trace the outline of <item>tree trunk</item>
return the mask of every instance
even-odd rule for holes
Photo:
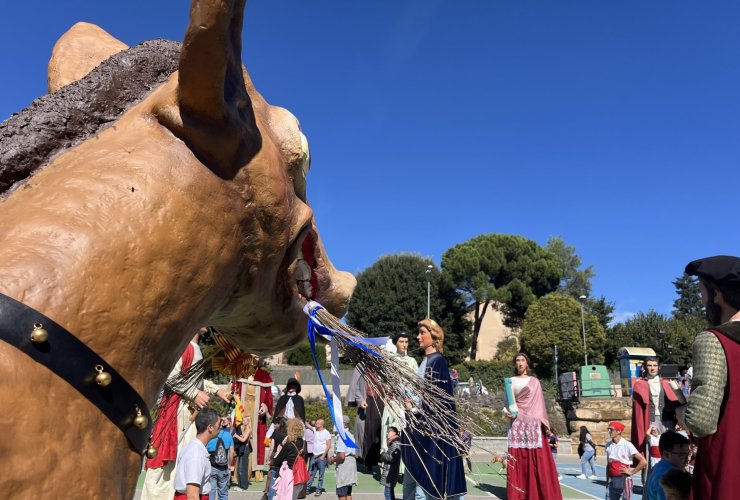
[[[470,360],[476,360],[477,352],[477,343],[479,334],[482,324],[483,319],[485,315],[490,301],[486,300],[483,304],[476,302],[475,307],[476,307],[475,312],[473,332],[472,336],[470,354]]]

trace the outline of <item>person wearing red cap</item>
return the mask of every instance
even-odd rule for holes
[[[740,435],[736,427],[740,417],[740,257],[716,256],[693,261],[686,266],[685,272],[690,275],[698,276],[703,305],[711,328],[698,334],[694,342],[692,390],[686,406],[679,408],[677,415],[682,424],[695,436],[699,438],[693,480],[693,498],[714,500],[736,498],[740,488],[740,476],[737,472],[740,462],[737,452],[740,447]]]
[[[631,442],[621,437],[626,425],[616,421],[610,423],[607,430],[612,440],[606,445],[607,469],[607,500],[627,500],[631,498],[633,483],[631,476],[647,467],[647,461]],[[638,462],[636,466],[632,467],[634,459]]]

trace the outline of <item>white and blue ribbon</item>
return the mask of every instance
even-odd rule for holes
[[[343,424],[343,416],[339,372],[339,350],[335,335],[340,335],[346,342],[375,356],[381,356],[367,346],[383,346],[388,342],[388,337],[369,338],[353,336],[327,327],[320,322],[316,315],[317,311],[324,308],[316,302],[310,301],[304,308],[304,312],[309,316],[308,323],[308,337],[315,366],[324,391],[334,427],[345,444],[351,448],[359,448],[347,434]],[[321,372],[316,353],[316,335],[320,335],[330,341],[331,351],[331,363],[332,393],[330,394]]]

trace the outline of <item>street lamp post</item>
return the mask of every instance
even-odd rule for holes
[[[425,273],[427,281],[427,318],[430,318],[430,274],[433,268],[433,264],[432,266],[431,264],[427,266]]]
[[[587,298],[585,295],[579,296],[579,300],[581,308],[582,330],[584,350],[584,357],[585,365],[588,365],[587,347],[584,314],[583,304]]]

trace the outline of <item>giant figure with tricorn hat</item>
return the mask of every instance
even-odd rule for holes
[[[305,423],[305,406],[303,398],[300,394],[301,390],[301,384],[297,378],[293,377],[288,380],[281,396],[276,403],[274,413],[274,417],[283,417],[287,419],[293,418],[297,418]]]
[[[184,43],[153,41],[128,49],[98,28],[76,25],[59,41],[50,64],[50,88],[57,90],[0,124],[0,376],[0,398],[15,411],[1,412],[0,423],[8,432],[0,445],[0,490],[7,498],[132,498],[151,429],[149,413],[166,378],[198,327],[213,325],[235,346],[250,352],[266,354],[290,349],[305,338],[304,299],[315,299],[339,316],[345,312],[355,279],[334,269],[324,251],[305,193],[310,152],[295,116],[264,101],[241,64],[241,37],[244,0],[193,0]]]
[[[698,277],[700,289],[710,327],[697,335],[693,348],[694,373],[691,393],[685,408],[679,408],[678,417],[693,435],[699,438],[698,451],[694,470],[693,497],[714,500],[735,498],[740,488],[740,477],[737,473],[739,465],[737,451],[740,447],[740,435],[737,430],[737,423],[740,419],[740,258],[729,256],[716,256],[693,261],[686,266],[685,273]]]

